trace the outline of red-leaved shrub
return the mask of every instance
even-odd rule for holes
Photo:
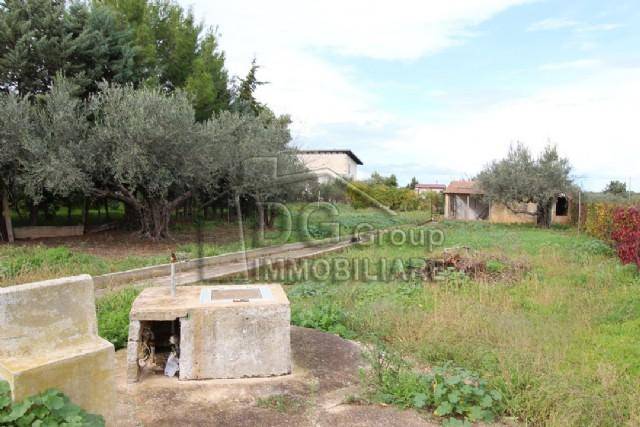
[[[612,239],[616,244],[617,253],[624,264],[634,263],[640,267],[640,209],[637,207],[620,207],[614,210]]]

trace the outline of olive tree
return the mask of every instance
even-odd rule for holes
[[[194,122],[194,110],[186,94],[180,91],[167,95],[159,90],[146,88],[135,90],[130,86],[102,87],[101,92],[91,99],[91,110],[95,117],[95,124],[89,140],[93,161],[87,165],[92,174],[95,184],[94,195],[120,200],[136,212],[140,220],[141,233],[154,239],[167,238],[170,215],[173,210],[193,195],[195,189],[212,181],[216,164],[215,160],[204,156],[206,144],[211,143],[202,127]]]
[[[37,205],[47,193],[59,197],[66,197],[77,192],[86,193],[91,187],[90,176],[85,167],[90,158],[86,148],[86,141],[89,128],[83,101],[74,96],[77,89],[70,81],[58,76],[50,91],[38,97],[30,109],[29,119],[30,123],[28,136],[23,140],[24,161],[18,179],[25,197]]]
[[[37,212],[36,208],[44,198],[66,197],[73,193],[86,192],[90,186],[89,177],[82,168],[87,159],[82,159],[88,126],[82,102],[74,96],[75,87],[60,76],[48,93],[29,99],[27,95],[5,94],[0,95],[0,180],[2,185],[3,203],[5,218],[4,234],[10,241],[10,220],[8,202],[9,193],[14,196],[14,203],[18,197],[23,199]]]
[[[30,106],[28,101],[15,95],[0,93],[0,191],[2,195],[2,211],[3,217],[2,234],[3,239],[13,242],[13,235],[9,205],[9,195],[15,188],[16,180],[26,153],[24,151],[24,142],[30,130],[29,111]]]
[[[285,116],[277,117],[269,111],[264,111],[257,115],[246,112],[223,112],[207,124],[212,139],[216,141],[216,149],[221,158],[225,182],[234,198],[236,209],[240,211],[241,199],[246,198],[254,199],[258,212],[258,225],[262,230],[265,220],[263,207],[266,202],[277,200],[299,190],[295,188],[296,182],[284,183],[277,176],[296,170],[305,170],[291,153],[289,144],[291,140],[289,129],[289,118]]]
[[[534,158],[527,147],[520,143],[511,147],[506,158],[490,163],[476,178],[489,201],[503,203],[511,212],[535,216],[538,226],[549,227],[551,222],[551,210],[555,199],[559,194],[569,192],[572,188],[572,181],[570,177],[571,168],[568,159],[560,157],[555,146],[547,146],[538,157]],[[529,212],[526,208],[525,203],[535,203],[537,207],[536,212]]]

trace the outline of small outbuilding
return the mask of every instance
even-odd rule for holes
[[[476,181],[470,180],[451,181],[445,191],[445,218],[461,220],[486,220],[496,223],[536,223],[535,215],[537,207],[535,203],[523,203],[519,210],[525,210],[530,213],[516,213],[500,203],[491,203],[484,199],[484,193]],[[564,194],[559,194],[553,204],[551,222],[558,224],[567,224],[570,220],[569,211],[571,198]]]

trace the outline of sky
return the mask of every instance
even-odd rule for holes
[[[358,179],[364,179],[375,170],[385,175],[395,174],[402,185],[414,176],[422,183],[447,183],[452,180],[471,178],[493,159],[504,157],[510,145],[521,141],[536,153],[549,143],[557,145],[560,153],[570,159],[575,180],[587,190],[600,190],[612,179],[628,182],[633,190],[640,191],[640,2],[636,0],[598,1],[534,0],[362,1],[238,0],[179,0],[183,6],[192,8],[197,18],[216,28],[230,74],[244,77],[254,56],[261,67],[257,78],[269,83],[259,87],[256,97],[278,113],[291,115],[293,144],[302,149],[351,149],[365,164],[358,169]]]

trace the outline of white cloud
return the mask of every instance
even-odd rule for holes
[[[554,71],[574,69],[581,69],[592,68],[601,65],[601,61],[594,59],[582,59],[580,60],[569,61],[561,62],[544,64],[538,68],[543,71]]]
[[[582,182],[590,188],[599,189],[605,180],[633,177],[632,183],[636,189],[640,184],[640,173],[637,167],[637,160],[640,156],[640,129],[637,125],[637,113],[640,109],[640,68],[621,70],[610,70],[595,77],[590,77],[567,86],[549,88],[531,96],[502,103],[462,114],[446,122],[425,123],[408,128],[382,144],[387,153],[410,153],[416,158],[421,158],[415,164],[447,166],[456,171],[455,176],[472,176],[493,159],[503,157],[510,144],[521,140],[536,152],[550,142],[558,144],[560,151],[572,161],[577,175],[586,177]],[[388,156],[388,161],[393,162],[399,159]]]
[[[544,71],[596,67],[598,72],[566,86],[550,88],[534,95],[491,105],[481,97],[468,105],[446,103],[452,95],[434,88],[427,94],[447,107],[421,120],[406,121],[389,115],[384,108],[385,100],[364,89],[348,65],[340,65],[355,57],[391,61],[410,61],[466,41],[476,25],[523,0],[377,1],[351,0],[315,2],[287,0],[274,1],[180,0],[184,5],[193,4],[196,16],[204,18],[207,24],[219,26],[221,35],[220,42],[227,55],[227,66],[232,74],[245,75],[255,54],[262,67],[259,78],[270,83],[259,88],[258,97],[279,113],[291,113],[298,142],[321,141],[325,146],[355,148],[366,163],[363,172],[375,169],[407,179],[404,175],[439,176],[440,183],[456,177],[473,176],[485,163],[504,154],[510,143],[521,140],[537,151],[550,140],[559,144],[561,151],[570,158],[580,175],[619,177],[637,175],[640,134],[636,117],[640,107],[640,69],[612,70],[592,58],[542,65]],[[531,32],[567,29],[574,32],[612,30],[615,24],[592,24],[562,19],[549,19],[530,25]],[[336,128],[350,139],[336,143]],[[329,54],[337,57],[336,61],[325,60]]]
[[[580,23],[576,21],[562,18],[548,18],[543,20],[535,22],[528,27],[528,31],[545,31],[565,29],[570,28],[574,28],[580,25]]]
[[[220,43],[227,56],[227,65],[231,73],[242,76],[246,73],[254,56],[263,67],[258,77],[270,83],[259,88],[257,95],[277,112],[291,114],[294,122],[294,135],[318,135],[324,125],[334,123],[383,123],[392,119],[376,107],[378,100],[358,86],[348,67],[341,67],[324,60],[322,54],[390,60],[413,60],[465,41],[473,27],[512,5],[524,3],[531,0],[450,0],[446,2],[410,0],[386,1],[344,0],[310,1],[283,0],[273,1],[179,0],[184,5],[193,7],[197,17],[204,17],[206,24],[218,26],[221,35]]]
[[[574,30],[577,32],[588,32],[611,31],[621,27],[621,25],[613,23],[609,23],[591,24],[564,18],[549,18],[532,23],[527,29],[529,31],[551,31],[567,29]]]

